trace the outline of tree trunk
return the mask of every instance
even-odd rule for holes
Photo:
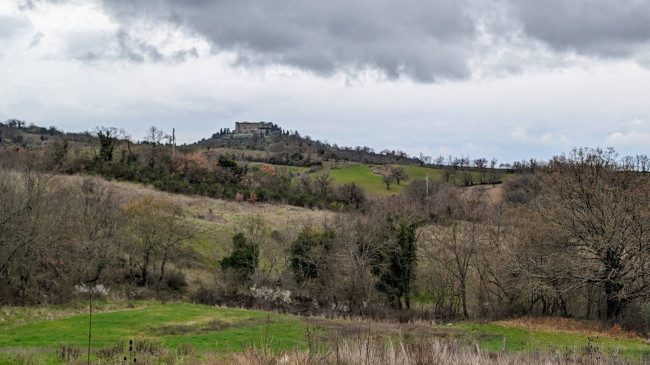
[[[147,251],[144,256],[143,263],[141,267],[141,285],[146,287],[147,286],[148,276],[148,267],[150,260],[150,253]]]
[[[468,318],[467,302],[466,297],[466,284],[464,279],[463,282],[461,284],[461,296],[463,311],[463,315],[465,320],[469,319]]]
[[[606,298],[607,318],[608,320],[612,320],[614,321],[618,319],[622,313],[625,303],[622,299],[617,297],[618,292],[622,289],[620,284],[606,284],[605,287]]]
[[[159,284],[162,280],[164,276],[165,272],[165,267],[168,254],[168,248],[166,248],[163,256],[160,268],[160,275],[158,281]]]

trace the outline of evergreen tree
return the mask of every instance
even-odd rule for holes
[[[244,284],[249,282],[251,277],[258,265],[259,261],[259,248],[256,243],[246,239],[242,233],[238,233],[232,237],[233,245],[233,250],[230,256],[224,257],[220,262],[222,270],[232,269],[237,273],[240,283]]]
[[[325,260],[328,252],[331,248],[334,235],[333,231],[327,230],[320,232],[312,227],[305,227],[301,232],[296,240],[292,243],[290,248],[291,260],[291,268],[294,273],[297,282],[300,283],[311,279],[315,279],[321,275],[325,266]]]
[[[378,290],[386,294],[389,304],[394,308],[400,310],[405,307],[410,310],[410,299],[412,288],[412,284],[415,278],[415,271],[417,263],[417,248],[416,244],[417,238],[416,230],[420,223],[415,220],[400,219],[397,223],[394,217],[388,217],[387,222],[387,230],[384,234],[384,244],[379,251],[379,254],[372,271],[379,278],[376,286]]]

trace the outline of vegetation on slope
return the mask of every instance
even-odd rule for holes
[[[498,170],[478,160],[476,169],[469,170],[467,159],[434,168],[423,160],[422,166],[405,165],[392,160],[382,164],[330,164],[328,152],[295,136],[285,141],[257,141],[257,149],[285,143],[288,149],[256,155],[258,161],[248,166],[238,154],[224,155],[224,146],[192,150],[166,145],[156,128],[143,145],[117,139],[112,129],[102,129],[85,141],[43,135],[41,150],[11,146],[0,151],[0,302],[5,305],[69,304],[84,300],[88,289],[104,287],[118,300],[159,299],[275,310],[290,313],[410,320],[489,320],[534,315],[598,319],[604,326],[645,335],[650,327],[650,277],[646,269],[649,260],[650,186],[643,158],[618,160],[612,150],[578,149],[544,163],[531,161],[524,174],[512,175],[493,196],[484,186],[461,187],[479,182],[496,184]],[[475,337],[486,336],[497,347],[500,327],[486,327]],[[121,184],[66,174],[89,174],[137,183]],[[522,329],[513,328],[513,348],[521,348]],[[294,165],[289,167],[268,164],[272,160]],[[201,199],[200,194],[228,200]],[[461,327],[461,331],[475,331],[478,327]],[[359,158],[370,152],[356,151]]]

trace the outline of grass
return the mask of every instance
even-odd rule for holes
[[[109,312],[101,312],[93,315],[93,326],[92,347],[95,351],[101,348],[109,347],[120,341],[126,342],[130,339],[148,338],[158,340],[168,349],[175,349],[182,343],[191,343],[196,351],[206,351],[236,352],[252,346],[259,346],[263,338],[265,345],[275,350],[300,349],[305,347],[303,336],[305,325],[298,317],[243,310],[182,303],[154,304],[150,303],[147,307]],[[35,320],[25,324],[11,327],[4,322],[0,334],[0,363],[11,363],[14,358],[11,350],[26,349],[42,354],[46,362],[51,362],[54,358],[53,352],[63,343],[69,346],[85,348],[88,338],[88,314],[76,314],[69,317],[52,320]]]
[[[382,195],[386,196],[396,194],[402,191],[409,183],[415,179],[424,179],[428,174],[430,181],[434,182],[442,178],[442,169],[407,165],[392,165],[403,167],[409,175],[409,179],[398,184],[392,183],[389,191],[383,182],[381,176],[374,174],[370,169],[369,165],[360,165],[346,168],[329,170],[330,174],[334,179],[334,184],[339,185],[354,182],[364,188],[368,194]],[[455,181],[457,185],[462,186],[463,182],[462,173],[466,171],[460,171],[456,174]],[[469,171],[473,176],[475,182],[480,182],[480,173],[475,171]]]
[[[0,308],[0,330],[4,331],[12,328],[36,322],[45,321],[51,321],[57,319],[64,318],[87,313],[88,309],[86,303],[76,303],[63,306],[46,306],[24,307],[4,307]],[[135,308],[142,308],[157,304],[154,302],[144,301],[109,303],[104,301],[97,301],[92,304],[95,312],[109,312]]]
[[[461,329],[471,338],[475,339],[481,348],[492,351],[501,351],[503,344],[503,337],[506,337],[506,351],[513,352],[535,352],[538,341],[540,351],[553,352],[558,351],[562,352],[573,351],[576,344],[579,352],[590,344],[609,354],[614,353],[617,348],[621,355],[631,357],[650,354],[650,345],[637,339],[627,339],[604,335],[596,336],[586,334],[551,331],[531,330],[515,327],[508,327],[495,324],[461,324],[452,327]]]
[[[331,176],[334,180],[334,184],[339,185],[354,182],[364,188],[368,194],[387,195],[391,195],[396,193],[404,187],[395,184],[391,186],[391,190],[387,190],[380,176],[372,173],[368,165],[360,165],[342,169],[333,169],[329,171]]]
[[[392,341],[404,341],[404,333],[409,338],[439,338],[460,339],[468,344],[476,340],[482,350],[501,352],[503,337],[507,338],[507,351],[513,353],[530,353],[535,351],[537,341],[543,353],[572,353],[576,344],[580,353],[590,344],[611,355],[617,349],[621,356],[631,358],[650,355],[650,346],[643,341],[602,335],[598,336],[576,332],[560,332],[552,330],[529,329],[492,323],[486,324],[465,323],[452,326],[434,326],[426,324],[402,324],[387,322],[371,322],[369,327],[366,322],[301,317],[246,310],[180,303],[135,302],[135,308],[128,308],[127,303],[113,304],[98,302],[95,307],[100,311],[93,315],[93,351],[113,346],[117,342],[126,342],[130,339],[146,339],[159,342],[167,351],[173,351],[183,344],[190,344],[198,358],[237,353],[253,348],[274,352],[293,350],[303,351],[308,347],[307,328],[319,328],[316,343],[320,348],[332,343],[332,334],[334,329],[348,339],[364,337],[371,325],[373,339],[383,338]],[[87,342],[88,319],[84,303],[67,307],[1,308],[0,337],[0,363],[15,363],[17,354],[28,352],[35,354],[45,363],[56,363],[55,352],[61,344],[85,349]],[[50,316],[44,315],[50,312],[57,314],[55,319]]]
[[[237,233],[246,230],[246,222],[250,217],[261,216],[268,237],[272,231],[299,231],[303,226],[308,225],[318,224],[334,217],[336,213],[328,211],[321,211],[283,205],[283,206],[259,203],[253,204],[245,202],[240,203],[204,198],[200,200],[181,201],[185,208],[187,220],[196,228],[194,236],[187,243],[195,250],[203,267],[213,270],[219,267],[218,260],[229,254],[232,248],[232,236]],[[264,245],[261,249],[261,264],[265,264],[264,257],[276,256],[277,252],[265,252],[274,248]]]

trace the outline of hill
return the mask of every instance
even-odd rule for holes
[[[311,147],[307,138],[279,133],[257,138],[216,138],[221,145],[176,146],[165,142],[164,132],[151,127],[147,140],[139,144],[119,137],[118,131],[105,127],[74,141],[64,134],[34,139],[22,124],[10,130],[28,137],[20,146],[4,138],[0,156],[0,297],[3,306],[72,305],[85,301],[89,291],[105,297],[106,288],[117,305],[144,300],[226,306],[332,318],[361,318],[405,322],[475,320],[480,324],[458,325],[458,332],[481,331],[474,338],[488,349],[497,350],[503,333],[519,351],[531,351],[532,325],[527,332],[513,318],[524,316],[574,317],[596,322],[618,336],[645,336],[650,323],[647,317],[650,275],[647,271],[650,215],[646,203],[650,198],[648,174],[621,160],[611,150],[578,149],[543,163],[531,161],[525,173],[509,175],[481,160],[471,169],[465,161],[446,165],[354,162]],[[271,352],[247,350],[248,356],[277,356]],[[425,347],[409,341],[403,342],[418,353]],[[378,352],[391,351],[381,341],[376,343]],[[449,353],[449,343],[436,342],[437,347]],[[180,319],[183,331],[193,319]],[[291,356],[305,356],[299,345]],[[569,346],[574,337],[561,340]],[[423,334],[432,329],[418,326]],[[285,160],[284,166],[269,162]]]

